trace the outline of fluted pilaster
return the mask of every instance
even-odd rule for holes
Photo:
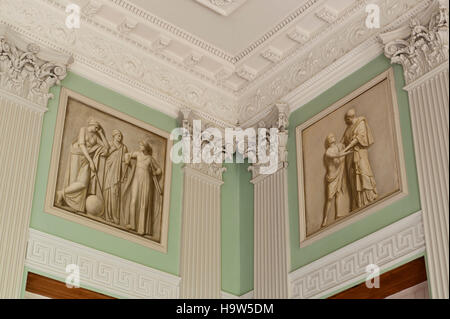
[[[221,286],[221,197],[222,173],[224,169],[220,165],[199,163],[201,164],[186,164],[184,168],[184,176],[181,255],[180,269],[181,283],[181,298],[197,299],[202,298],[220,298]]]
[[[282,165],[275,173],[268,175],[260,175],[253,179],[254,189],[254,264],[254,295],[256,299],[273,298],[288,298],[288,278],[289,264],[288,231],[287,178],[287,167]]]
[[[46,110],[47,100],[52,97],[48,90],[66,76],[66,65],[61,57],[59,62],[51,62],[46,59],[47,54],[41,51],[41,47],[31,44],[27,44],[4,27],[0,26],[0,179],[0,298],[20,298],[27,242],[37,163],[39,152],[43,115]],[[66,63],[71,61],[66,57]],[[52,54],[52,58],[59,57]]]
[[[449,101],[448,26],[448,0],[447,5],[442,1],[435,1],[426,12],[412,20],[410,26],[381,35],[381,39],[385,45],[385,54],[392,62],[402,64],[407,85],[404,89],[408,91],[409,98],[416,159],[424,226],[429,282],[431,289],[432,298],[449,298],[449,133]]]
[[[288,135],[287,131],[288,121],[288,105],[284,103],[277,103],[278,119],[275,125],[278,131],[275,145],[267,145],[271,152],[276,151],[277,165],[275,170],[269,174],[264,174],[263,165],[255,164],[250,167],[253,177],[251,181],[254,185],[254,297],[258,299],[271,298],[288,298],[288,275],[290,263],[288,220],[287,159],[287,143]]]

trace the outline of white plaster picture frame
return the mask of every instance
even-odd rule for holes
[[[145,246],[163,253],[167,253],[168,231],[172,165],[170,154],[173,142],[170,138],[170,134],[149,124],[134,118],[121,112],[66,88],[62,88],[61,92],[54,137],[45,204],[45,212],[112,235]],[[147,136],[159,142],[159,157],[164,158],[158,162],[161,168],[160,181],[156,187],[156,180],[154,185],[160,192],[158,205],[163,205],[157,211],[161,213],[158,219],[158,239],[152,238],[151,234],[140,234],[113,223],[109,223],[102,221],[100,217],[88,215],[84,216],[82,212],[70,211],[55,204],[55,199],[57,195],[57,186],[62,184],[60,179],[64,178],[64,172],[59,170],[63,159],[67,158],[67,154],[63,154],[63,144],[70,138],[74,138],[73,134],[69,137],[64,136],[67,118],[71,114],[68,110],[69,104],[72,100],[86,109],[92,109],[93,114],[101,114],[101,118],[109,123],[108,130],[104,129],[104,135],[111,136],[111,123],[115,123],[122,128],[124,144],[131,139],[136,140],[129,150],[130,154],[136,150],[138,144],[136,142],[138,137],[130,135],[136,132],[143,133],[139,136]],[[101,215],[104,215],[105,206],[103,206]],[[130,160],[137,163],[137,158]],[[68,146],[64,146],[67,153]],[[102,180],[99,173],[98,180]],[[101,183],[97,184],[101,190]],[[100,163],[97,170],[100,172]],[[66,167],[72,164],[65,164]],[[134,172],[136,172],[136,163]]]
[[[406,174],[398,108],[394,76],[393,69],[391,68],[370,81],[338,101],[296,128],[297,169],[298,173],[299,231],[300,236],[299,240],[300,248],[324,238],[337,231],[347,226],[356,222],[402,198],[408,194]],[[352,210],[348,216],[337,219],[330,225],[322,226],[317,230],[312,233],[308,234],[307,229],[308,221],[306,205],[306,187],[310,186],[305,184],[305,164],[304,135],[305,130],[312,127],[317,123],[321,121],[326,121],[329,116],[334,112],[344,108],[348,109],[353,100],[361,96],[384,81],[387,81],[387,100],[390,101],[390,106],[386,106],[389,110],[389,115],[392,134],[392,142],[394,153],[395,163],[393,163],[398,181],[398,188],[364,207],[356,210]],[[325,180],[325,174],[317,177],[320,184]],[[313,214],[319,214],[323,217],[323,211],[316,210]],[[315,160],[321,163],[322,158],[316,158]],[[321,144],[316,146],[325,150]],[[371,118],[366,119],[370,125]],[[369,158],[371,155],[371,151],[369,147]],[[375,143],[378,139],[375,135]],[[359,113],[357,107],[355,112]],[[323,202],[327,200],[324,197]]]

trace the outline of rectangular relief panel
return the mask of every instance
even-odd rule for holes
[[[296,128],[297,159],[299,194],[300,246],[304,246],[328,235],[382,208],[407,194],[407,187],[402,145],[397,101],[393,74],[393,70],[389,69],[372,80]]]
[[[112,235],[141,244],[162,252],[167,252],[168,221],[171,173],[170,151],[172,144],[168,133],[79,94],[62,88],[53,145],[52,157],[46,198],[45,211]]]

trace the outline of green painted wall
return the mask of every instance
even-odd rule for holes
[[[236,163],[224,164],[227,170],[223,175],[224,184],[222,185],[221,202],[221,227],[222,249],[221,259],[222,275],[222,290],[235,295],[241,295],[253,290],[253,185],[249,182],[251,178],[251,174],[248,170],[248,163]]]
[[[51,157],[53,139],[59,102],[60,87],[54,87],[51,91],[55,97],[49,103],[48,107],[49,111],[45,114],[40,149],[30,227],[107,253],[176,275],[179,274],[180,239],[181,221],[182,187],[182,176],[181,165],[173,165],[172,174],[170,209],[169,218],[168,249],[166,254],[151,249],[64,219],[44,212],[44,204]],[[69,73],[67,77],[61,82],[63,86],[145,122],[168,132],[177,126],[176,120],[170,117],[85,79],[73,73]]]
[[[391,67],[388,59],[382,55],[369,63],[291,114],[289,120],[290,125],[288,147],[289,152],[288,183],[291,259],[291,270],[295,270],[344,246],[368,235],[419,210],[420,205],[416,169],[413,146],[408,99],[406,91],[402,89],[404,82],[402,67],[394,65],[395,80],[398,102],[401,130],[409,194],[400,200],[330,235],[303,248],[299,248],[299,223],[296,146],[295,139],[295,128],[337,101],[355,90],[373,78]]]
[[[240,252],[241,264],[240,274],[241,272],[240,284],[241,288],[240,295],[253,290],[254,270],[254,191],[253,184],[249,183],[252,177],[252,173],[248,171],[249,164],[237,164],[239,168],[239,180],[240,194],[239,198],[240,210],[240,228],[241,248]]]
[[[289,214],[291,255],[291,271],[301,267],[371,233],[388,225],[420,209],[407,94],[402,89],[404,82],[401,66],[394,67],[409,195],[397,202],[337,232],[304,248],[299,248],[299,226],[295,131],[296,127],[335,102],[353,91],[390,67],[389,62],[384,56],[380,56],[291,114],[288,146],[289,154],[288,181]],[[179,275],[182,191],[182,175],[181,165],[173,165],[171,192],[169,227],[168,254],[164,254],[142,246],[44,212],[44,204],[59,97],[60,87],[53,87],[52,92],[56,97],[49,102],[49,111],[45,114],[43,128],[30,227],[126,259],[173,274]],[[240,164],[224,164],[227,170],[223,175],[224,182],[221,195],[222,221],[221,229],[222,247],[222,290],[235,295],[242,295],[253,289],[253,186],[250,182],[251,174],[248,170],[248,163]],[[148,123],[168,132],[177,126],[176,120],[146,106],[85,79],[73,73],[69,73],[62,83],[63,86]]]

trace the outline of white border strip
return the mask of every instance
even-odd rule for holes
[[[30,228],[28,244],[25,264],[31,271],[35,270],[61,278],[66,278],[66,264],[77,264],[80,268],[80,282],[82,286],[91,287],[100,291],[127,298],[162,299],[168,298],[173,299],[179,297],[179,287],[181,278],[164,272],[129,261],[73,242],[48,234]]]
[[[289,284],[290,298],[300,299],[313,298],[320,298],[365,279],[367,275],[365,268],[369,264],[375,264],[380,267],[380,272],[405,261],[425,251],[425,242],[422,219],[422,212],[419,211],[342,248],[290,273],[289,278]]]

